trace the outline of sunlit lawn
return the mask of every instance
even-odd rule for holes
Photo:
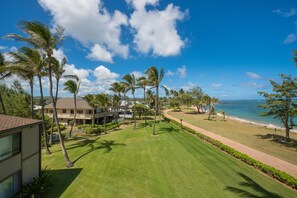
[[[285,146],[285,140],[281,143],[275,142],[272,136],[275,133],[273,129],[269,129],[264,127],[261,127],[228,119],[224,122],[221,117],[217,116],[211,121],[207,120],[208,114],[193,114],[194,110],[183,110],[183,112],[170,112],[168,113],[180,119],[183,119],[188,122],[192,124],[220,135],[236,141],[258,150],[274,156],[292,163],[297,165],[297,133],[291,133],[291,136],[295,143],[293,143],[289,146]],[[284,132],[278,130],[277,133],[278,136],[285,136]]]
[[[249,197],[253,196],[264,197],[296,197],[297,193],[274,180],[263,175],[254,169],[192,136],[185,132],[181,132],[173,124],[163,122],[157,126],[158,135],[152,136],[152,127],[148,126],[138,125],[137,130],[133,130],[131,126],[107,135],[102,136],[97,139],[93,138],[88,141],[68,143],[68,149],[71,159],[76,161],[74,168],[66,168],[63,157],[57,144],[50,148],[55,153],[49,156],[43,155],[43,167],[47,166],[54,175],[53,188],[41,197],[139,197],[241,197],[245,195]]]

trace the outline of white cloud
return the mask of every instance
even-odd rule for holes
[[[166,74],[168,76],[174,76],[175,73],[173,71],[169,70],[168,70]]]
[[[261,79],[261,76],[258,74],[251,72],[246,72],[246,74],[249,78],[256,79]]]
[[[4,50],[8,48],[5,46],[0,46],[0,50]]]
[[[75,65],[73,64],[66,64],[64,68],[65,70],[64,76],[65,75],[76,75],[81,79],[85,79],[89,77],[89,71],[85,69],[77,69]]]
[[[288,17],[295,16],[297,13],[297,9],[295,8],[292,8],[288,9],[279,9],[273,10],[273,13],[275,13],[279,15],[284,17]]]
[[[285,44],[290,44],[296,41],[297,39],[297,33],[292,33],[288,35],[283,42]]]
[[[187,84],[181,87],[182,88],[185,90],[189,90],[195,87],[195,86],[199,86],[197,84],[190,82],[187,83]]]
[[[112,54],[104,48],[98,44],[96,44],[91,48],[91,52],[86,56],[91,60],[97,60],[106,62],[113,63]]]
[[[99,65],[93,72],[93,76],[97,77],[96,78],[96,82],[95,82],[99,88],[99,91],[109,93],[109,89],[111,84],[115,82],[116,82],[116,80],[120,75],[116,73],[112,72],[107,68],[102,65]]]
[[[176,72],[178,76],[179,75],[180,78],[185,78],[187,74],[186,66],[183,65],[183,67],[182,65],[179,69],[178,67]]]
[[[247,82],[249,83],[245,83],[240,86],[246,87],[255,88],[260,88],[258,89],[263,88],[267,87],[263,84],[259,84],[255,82]]]
[[[126,0],[128,4],[132,4],[135,10],[132,14],[129,22],[131,26],[135,31],[134,42],[138,51],[145,54],[152,52],[153,55],[160,56],[171,56],[179,54],[181,49],[185,45],[183,41],[177,31],[176,22],[184,19],[185,13],[181,12],[180,9],[172,4],[167,5],[167,7],[163,10],[159,10],[155,8],[148,10],[144,7],[147,5],[150,5],[154,7],[158,4],[159,0]]]
[[[78,0],[74,1],[66,0],[38,0],[39,4],[46,10],[50,12],[53,18],[54,25],[60,25],[64,27],[67,34],[74,38],[78,40],[86,46],[89,47],[95,44],[106,46],[107,50],[110,50],[113,54],[121,56],[125,58],[128,56],[128,46],[122,43],[120,39],[121,33],[121,25],[128,25],[127,16],[120,12],[121,11],[116,10],[111,14],[104,6],[102,0]]]
[[[140,71],[134,71],[130,73],[133,74],[134,74],[135,78],[137,79],[145,75]]]
[[[62,48],[57,49],[59,50],[54,49],[53,51],[53,55],[59,62],[63,62],[62,61],[65,56],[66,59],[66,57]]]
[[[217,83],[219,84],[214,83],[213,82],[210,86],[214,88],[218,88],[222,86],[222,84]]]

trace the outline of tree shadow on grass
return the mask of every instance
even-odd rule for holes
[[[82,170],[82,168],[72,168],[70,169],[49,170],[45,170],[52,176],[53,176],[53,181],[51,185],[48,190],[44,193],[41,194],[41,197],[61,197],[61,196],[64,192],[71,184],[76,178],[80,173]]]
[[[96,150],[102,149],[105,150],[104,153],[110,153],[112,151],[113,147],[120,146],[126,146],[126,144],[120,143],[116,143],[115,141],[111,140],[101,140],[103,141],[96,142],[96,141],[92,143],[88,144],[88,145],[90,149],[85,152],[85,153],[81,155],[72,162],[75,163],[83,157],[92,152]]]
[[[265,197],[270,198],[281,198],[281,196],[275,193],[270,192],[265,189],[249,177],[244,174],[240,173],[237,174],[242,177],[245,181],[240,183],[240,185],[244,188],[250,188],[255,191],[262,195],[261,196],[251,193],[243,189],[238,188],[229,186],[228,185],[225,189],[232,192],[237,194],[242,197],[261,198]]]
[[[269,140],[270,141],[280,144],[282,146],[290,147],[291,148],[296,148],[297,150],[297,140],[290,138],[292,139],[288,142],[284,136],[272,134],[268,134],[264,135],[260,134],[259,134],[255,135],[255,136],[261,139]]]
[[[167,127],[162,127],[158,130],[162,131],[156,134],[168,133],[175,132],[177,133],[180,132],[180,129],[174,128],[176,127],[169,126]]]

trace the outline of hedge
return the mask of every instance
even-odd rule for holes
[[[286,173],[275,168],[265,164],[250,157],[218,141],[205,135],[190,128],[186,126],[182,126],[185,130],[191,133],[196,135],[199,138],[211,144],[225,152],[238,159],[255,168],[272,177],[289,186],[294,189],[297,189],[297,179],[294,177]],[[163,117],[165,120],[180,126],[180,123],[174,120],[172,120],[168,118],[163,115]]]
[[[81,125],[77,126],[79,129],[83,129],[86,134],[96,134],[104,132],[104,125],[95,125],[95,127],[93,127],[90,125]],[[107,124],[106,125],[106,131],[108,131],[118,128],[120,125],[120,123],[109,123]]]

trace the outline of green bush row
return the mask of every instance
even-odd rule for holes
[[[84,132],[87,134],[96,134],[103,133],[104,131],[104,125],[100,125],[95,127],[93,127],[89,125],[89,126],[83,128]],[[118,128],[120,125],[120,123],[114,123],[110,124],[107,124],[106,127],[106,131],[108,131]]]
[[[251,166],[252,166],[266,174],[293,188],[293,189],[297,189],[297,179],[290,175],[273,167],[272,167],[254,159],[218,141],[194,130],[188,127],[184,126],[182,128],[189,132],[196,135],[201,139],[210,143],[223,151],[244,162]],[[177,125],[180,126],[180,123],[174,120],[172,120],[168,118],[163,115],[165,121],[168,121]]]
[[[62,131],[66,129],[66,126],[62,124],[60,124],[60,130]],[[53,132],[58,132],[58,130],[57,126],[54,126],[53,128]],[[50,129],[46,132],[50,132],[51,131],[51,127]]]

